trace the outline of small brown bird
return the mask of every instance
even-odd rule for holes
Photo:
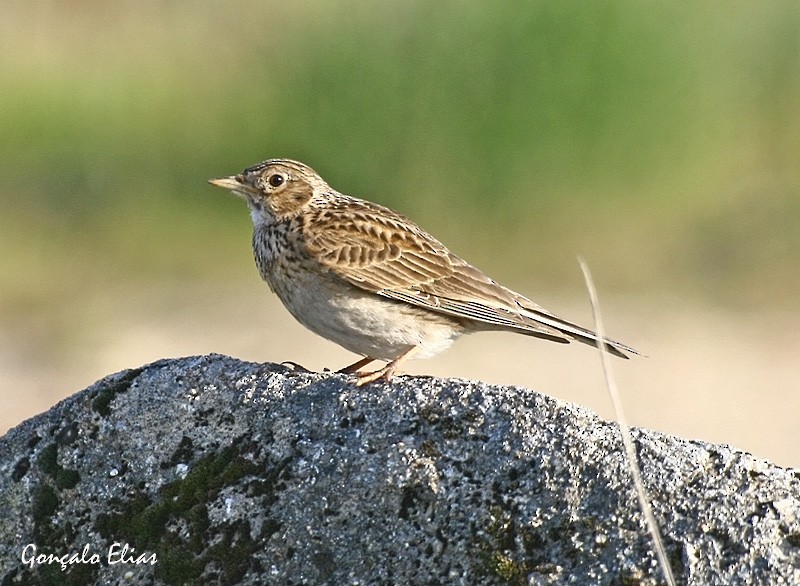
[[[462,334],[480,331],[511,331],[561,343],[577,340],[594,346],[598,342],[595,333],[558,317],[519,294],[507,289],[457,256],[407,218],[387,208],[337,192],[309,167],[293,160],[271,159],[246,169],[240,174],[208,181],[214,185],[229,189],[247,201],[254,226],[253,249],[259,273],[293,316],[310,330],[365,358],[339,371],[354,373],[374,360],[389,361],[386,366],[374,372],[358,373],[357,386],[382,378],[388,381],[403,361],[413,357],[430,357],[446,349]],[[620,357],[637,351],[616,341],[604,339],[608,351]]]

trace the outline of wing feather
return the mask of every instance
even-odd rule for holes
[[[303,218],[304,241],[310,254],[326,269],[354,285],[382,296],[481,324],[487,329],[510,329],[529,335],[564,343],[574,339],[594,345],[596,337],[593,332],[553,315],[526,298],[500,285],[482,272],[450,252],[446,247],[403,216],[375,204],[336,194],[345,200],[334,208],[317,208]],[[606,347],[615,355],[626,357],[621,351],[636,352],[630,348],[607,338]]]

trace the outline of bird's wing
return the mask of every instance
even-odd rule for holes
[[[449,251],[446,247],[403,216],[380,206],[352,198],[347,198],[347,213],[334,209],[318,209],[304,217],[304,238],[308,251],[323,267],[358,287],[385,297],[453,316],[481,323],[488,329],[510,329],[529,335],[564,343],[574,339],[595,345],[594,333],[555,316],[526,298],[500,285],[482,272]],[[620,350],[636,352],[626,346],[606,339],[610,352],[625,357]]]

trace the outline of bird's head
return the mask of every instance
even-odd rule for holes
[[[313,169],[299,162],[283,159],[271,159],[248,168],[240,174],[209,180],[212,185],[228,189],[248,202],[254,224],[267,223],[288,219],[300,213],[309,203],[314,195],[330,188]]]

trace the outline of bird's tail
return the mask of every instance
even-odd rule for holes
[[[552,314],[543,309],[522,308],[519,313],[523,319],[533,321],[536,325],[543,326],[556,330],[567,337],[592,346],[597,346],[598,338],[596,333]],[[618,357],[628,359],[627,353],[642,355],[638,351],[626,345],[609,338],[604,338],[605,349],[610,353]],[[537,334],[531,331],[531,335]]]

